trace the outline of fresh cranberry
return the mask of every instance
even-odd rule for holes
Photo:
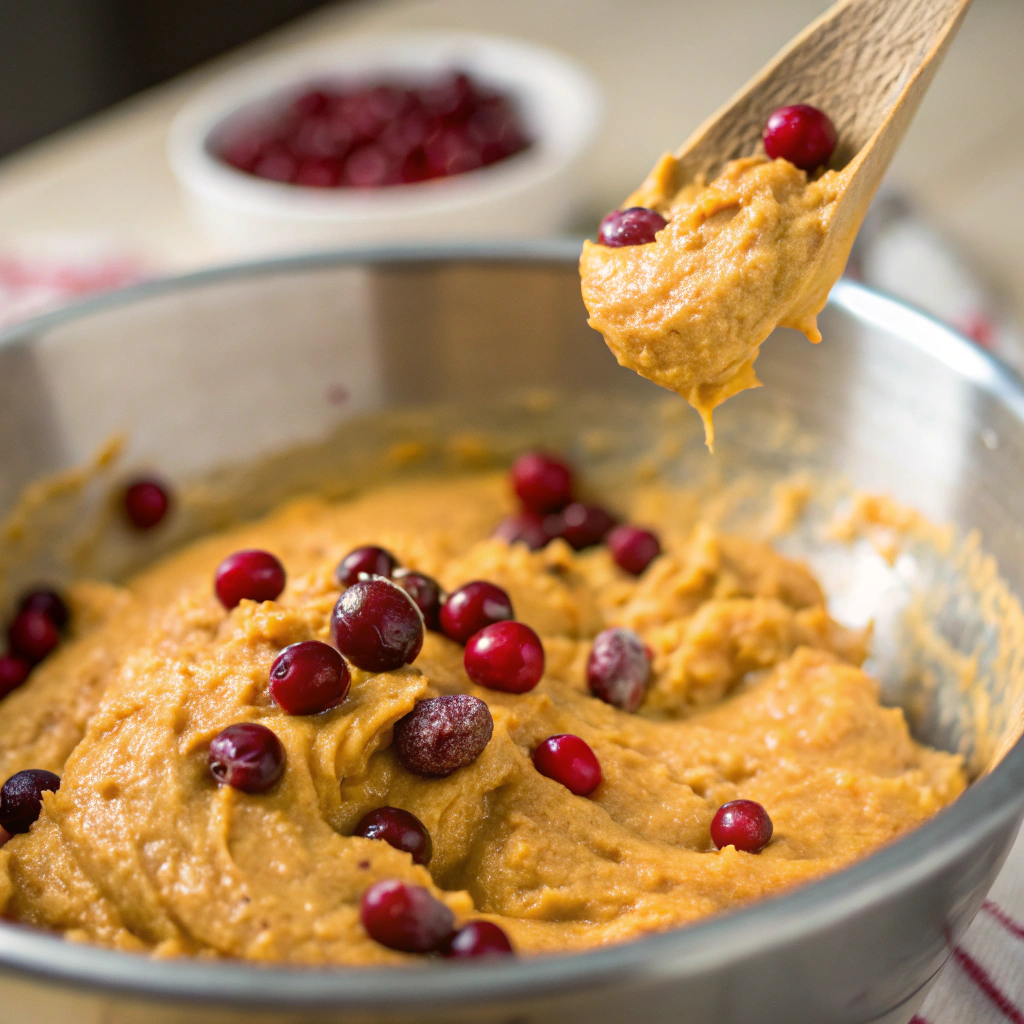
[[[392,157],[380,147],[374,144],[367,144],[352,151],[345,160],[344,169],[344,183],[352,187],[361,188],[373,188],[395,183],[397,179],[397,167]]]
[[[310,89],[297,97],[293,102],[293,111],[301,117],[308,117],[322,114],[330,106],[330,96],[324,89]]]
[[[148,530],[158,525],[165,517],[169,509],[170,503],[169,493],[161,483],[151,479],[143,479],[133,483],[126,488],[123,497],[124,510],[130,524],[140,530]]]
[[[303,641],[288,646],[275,659],[270,672],[269,692],[275,703],[289,715],[307,715],[316,714],[336,706],[346,697],[350,686],[350,672],[341,655],[332,647],[319,641]]]
[[[634,712],[643,701],[650,672],[650,655],[642,640],[634,631],[623,628],[609,628],[598,634],[593,643],[586,667],[587,680],[591,692],[601,700],[627,712]]]
[[[390,578],[399,564],[391,553],[381,547],[373,546],[363,546],[353,550],[342,559],[335,571],[336,578],[340,585],[347,587],[354,583],[363,575],[372,575]]]
[[[247,129],[234,132],[221,143],[219,152],[221,157],[225,162],[239,170],[251,173],[265,151],[267,141],[262,132]]]
[[[25,682],[29,675],[32,667],[30,661],[11,655],[0,656],[0,698],[5,696]]]
[[[511,544],[519,542],[525,543],[530,550],[540,550],[552,540],[546,525],[548,518],[530,510],[524,509],[506,517],[495,530],[493,535]]]
[[[47,616],[59,630],[65,629],[70,619],[70,611],[67,604],[60,594],[50,588],[39,588],[28,593],[24,596],[19,604],[19,611],[38,611]]]
[[[39,769],[26,769],[18,772],[7,779],[0,790],[0,824],[8,833],[19,834],[28,832],[30,827],[38,818],[42,808],[42,794],[47,791],[56,792],[60,787],[60,778],[55,773]]]
[[[248,793],[263,793],[273,787],[283,774],[285,754],[283,746],[275,733],[265,726],[255,723],[237,723],[225,728],[211,741],[208,760],[211,773],[218,782]]]
[[[837,141],[836,129],[830,119],[821,110],[806,104],[797,104],[779,108],[770,115],[763,132],[763,140],[768,156],[773,159],[781,158],[806,171],[811,171],[827,163],[833,152]]]
[[[393,879],[378,882],[365,891],[361,900],[360,917],[366,931],[372,939],[388,948],[409,953],[429,953],[440,949],[450,938],[454,929],[454,915],[448,907],[437,899],[424,887]]]
[[[415,863],[425,865],[430,861],[432,853],[432,842],[428,830],[416,816],[407,811],[395,807],[385,806],[367,813],[359,822],[352,834],[375,840],[383,840],[396,849],[410,854]]]
[[[572,501],[572,471],[564,461],[542,452],[528,452],[516,458],[511,471],[511,481],[516,494],[526,508],[540,514],[559,511]]]
[[[470,637],[492,623],[513,618],[512,604],[508,594],[501,588],[489,582],[477,580],[465,584],[450,594],[441,610],[440,621],[442,630],[447,637],[460,643],[466,643]]]
[[[642,207],[632,207],[625,210],[615,210],[605,216],[601,221],[598,234],[598,243],[611,247],[620,247],[649,244],[655,241],[655,235],[667,225],[666,219],[654,210]]]
[[[445,948],[444,955],[449,958],[458,959],[472,959],[509,956],[514,955],[513,947],[505,932],[497,925],[489,921],[472,921],[458,929]]]
[[[553,536],[560,537],[576,550],[581,550],[601,543],[615,524],[615,520],[604,508],[573,502],[560,513],[549,517],[546,526]]]
[[[268,552],[259,550],[244,550],[231,554],[219,564],[215,576],[215,588],[217,596],[226,609],[233,609],[244,599],[256,602],[274,601],[281,594],[285,585],[285,570],[277,558]]]
[[[332,618],[334,636],[338,649],[356,666],[368,672],[382,672],[393,671],[415,660],[423,645],[424,627],[422,615],[410,596],[391,580],[376,576],[359,580],[344,591],[336,603]]]
[[[12,653],[34,665],[43,659],[60,643],[60,634],[58,628],[48,616],[41,611],[27,610],[18,612],[8,628],[8,639]]]
[[[294,178],[294,184],[317,188],[330,188],[337,187],[340,183],[343,171],[343,167],[340,161],[327,157],[305,159],[300,164]]]
[[[763,806],[755,801],[744,799],[727,802],[719,808],[712,821],[710,831],[712,840],[719,849],[732,845],[739,851],[756,854],[766,847],[772,838],[773,826],[771,819]]]
[[[281,144],[276,144],[267,148],[259,158],[253,168],[253,172],[256,176],[269,180],[285,183],[292,182],[297,172],[298,162],[295,156]]]
[[[422,573],[401,569],[395,572],[394,581],[407,592],[422,613],[425,627],[435,632],[440,631],[440,613],[444,598],[443,592],[439,584],[432,578]]]
[[[623,524],[613,528],[608,534],[605,541],[617,565],[625,571],[633,575],[640,575],[661,552],[659,539],[653,532],[630,524]]]
[[[429,698],[418,702],[414,709],[395,724],[393,743],[398,760],[409,772],[426,777],[445,777],[474,761],[487,746],[493,731],[493,719],[486,703],[471,695],[459,694]]]
[[[535,749],[533,756],[534,765],[541,774],[558,782],[578,796],[587,796],[599,786],[602,780],[602,772],[597,758],[588,744],[579,737],[571,734],[560,734],[548,738]]]
[[[512,693],[524,693],[534,688],[542,677],[545,663],[544,649],[538,636],[527,624],[514,621],[502,621],[487,626],[471,637],[466,646],[464,654],[464,669],[474,683],[489,689]]]

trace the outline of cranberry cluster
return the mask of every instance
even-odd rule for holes
[[[70,610],[61,595],[51,588],[39,588],[25,594],[19,603],[17,611],[7,628],[8,653],[0,657],[0,699],[26,681],[32,669],[57,647],[70,620]]]
[[[419,182],[456,175],[501,161],[526,149],[531,143],[510,98],[460,73],[452,73],[415,87],[391,80],[358,87],[325,86],[305,91],[275,115],[227,129],[215,147],[220,158],[235,169],[265,179],[317,188],[371,188]]]

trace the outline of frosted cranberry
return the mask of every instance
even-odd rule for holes
[[[70,611],[65,601],[56,591],[46,588],[40,588],[26,594],[19,604],[19,611],[38,611],[47,616],[59,630],[63,630],[68,624],[70,617]]]
[[[494,536],[502,539],[511,544],[519,542],[524,543],[532,550],[539,550],[546,546],[552,539],[546,524],[548,518],[530,510],[524,509],[519,512],[507,516],[494,531]]]
[[[424,887],[397,880],[385,880],[375,884],[365,891],[361,900],[360,917],[366,931],[372,939],[388,948],[409,953],[429,953],[440,949],[450,938],[454,929],[454,915],[448,907],[437,899]]]
[[[34,665],[43,659],[60,643],[60,634],[58,628],[48,616],[41,611],[27,610],[18,613],[8,627],[8,639],[12,653]]]
[[[526,624],[514,621],[502,621],[488,626],[473,635],[467,643],[464,654],[464,668],[470,679],[478,685],[494,690],[512,693],[524,693],[534,688],[542,677],[545,663],[544,649],[538,635]]]
[[[597,758],[588,744],[579,737],[571,734],[560,734],[548,738],[535,749],[533,756],[534,765],[541,774],[560,783],[577,796],[587,796],[599,786],[602,780],[602,772]]]
[[[559,511],[572,501],[572,471],[564,461],[541,452],[528,452],[516,459],[511,470],[511,480],[515,492],[526,508],[540,514]]]
[[[606,537],[606,543],[616,564],[625,571],[634,575],[640,575],[661,552],[660,542],[655,534],[648,530],[629,524],[623,524],[613,528]]]
[[[443,952],[446,957],[456,959],[471,959],[510,956],[515,954],[510,941],[504,931],[497,925],[488,921],[472,921],[460,928],[451,939]]]
[[[18,772],[7,779],[0,790],[0,824],[8,833],[19,834],[28,832],[31,826],[38,818],[42,808],[42,794],[47,791],[56,792],[60,787],[60,778],[55,773],[39,769],[26,769]]]
[[[493,731],[493,720],[487,704],[469,694],[439,696],[418,702],[412,711],[395,724],[393,743],[398,760],[409,772],[426,777],[445,777],[474,761],[487,746]]]
[[[165,518],[170,506],[170,500],[168,492],[162,484],[154,480],[146,479],[136,481],[126,488],[123,498],[124,510],[130,524],[140,530],[148,530],[158,525]]]
[[[343,586],[349,586],[357,581],[361,574],[386,577],[390,578],[399,564],[391,553],[381,547],[373,546],[363,546],[353,550],[342,559],[335,571],[336,580]]]
[[[24,659],[11,655],[0,656],[0,698],[5,696],[25,682],[31,671],[31,663]]]
[[[226,609],[234,609],[244,598],[256,602],[272,601],[279,597],[285,586],[285,570],[277,558],[268,552],[260,550],[243,550],[230,555],[219,564],[215,576],[215,592]]]
[[[732,844],[737,850],[749,853],[758,853],[770,842],[773,832],[773,824],[765,808],[755,801],[744,799],[727,802],[719,808],[712,821],[710,831],[712,840],[719,849]]]
[[[827,163],[833,152],[837,141],[836,129],[829,118],[820,110],[804,103],[779,108],[770,115],[762,134],[766,152],[771,159],[781,158],[806,171],[811,171]]]
[[[407,811],[395,807],[385,806],[369,812],[358,823],[353,834],[375,840],[383,840],[396,849],[410,854],[415,863],[425,865],[430,861],[432,853],[432,842],[428,830],[416,816]]]
[[[422,614],[425,627],[433,631],[440,631],[440,613],[444,598],[443,592],[438,582],[425,574],[409,570],[399,569],[394,573],[394,581],[407,592]]]
[[[634,631],[623,628],[609,628],[598,634],[593,643],[586,667],[587,680],[591,693],[603,701],[627,712],[634,712],[643,701],[650,672],[650,655],[642,640]]]
[[[601,221],[598,234],[598,243],[611,247],[619,247],[648,244],[654,242],[656,234],[667,225],[666,219],[654,210],[641,207],[632,207],[625,210],[615,210],[606,215]]]
[[[303,641],[288,646],[275,659],[270,672],[269,692],[275,703],[289,715],[309,715],[319,713],[335,706],[345,699],[350,687],[350,672],[341,655],[329,645],[318,641]]]
[[[392,581],[376,576],[359,580],[344,591],[335,605],[332,620],[336,645],[343,655],[359,668],[369,672],[393,671],[415,660],[422,647],[424,631],[423,618],[410,596]]]
[[[615,520],[604,508],[573,502],[557,515],[549,517],[547,527],[552,534],[563,539],[577,551],[601,543],[615,524]]]
[[[211,773],[218,782],[247,793],[263,793],[273,787],[283,774],[285,755],[283,747],[275,733],[265,726],[255,723],[238,723],[225,728],[211,741],[208,759]]]
[[[470,637],[492,623],[513,618],[512,604],[508,594],[501,588],[489,582],[477,580],[465,584],[451,593],[442,608],[440,617],[441,627],[445,635],[459,643],[466,643]]]

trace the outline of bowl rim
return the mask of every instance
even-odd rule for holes
[[[19,924],[0,922],[0,970],[41,978],[65,986],[133,997],[226,1006],[286,1009],[431,1010],[503,1000],[516,1002],[586,988],[595,991],[629,982],[691,976],[729,964],[820,929],[882,902],[951,862],[975,844],[979,836],[1019,818],[1024,807],[1024,738],[1019,738],[993,770],[972,784],[956,801],[913,832],[848,867],[792,891],[692,925],[581,954],[548,956],[508,963],[369,968],[263,966],[238,962],[210,963],[190,959],[164,960],[74,943]],[[231,264],[140,284],[80,301],[0,331],[0,346],[22,343],[75,320],[108,310],[236,279],[354,265],[390,265],[465,262],[488,264],[576,266],[580,248],[579,239],[552,239],[539,242],[485,243],[357,248]],[[828,303],[862,321],[901,335],[901,340],[972,381],[1000,401],[1024,424],[1024,382],[1006,365],[931,316],[855,282],[842,280],[834,287]]]

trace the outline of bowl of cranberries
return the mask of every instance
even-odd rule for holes
[[[543,48],[509,39],[461,33],[427,33],[354,39],[328,47],[250,64],[207,85],[181,110],[170,130],[169,157],[192,217],[216,246],[232,254],[258,254],[339,245],[541,236],[571,225],[582,195],[586,157],[600,120],[600,100],[592,80],[570,60]]]

